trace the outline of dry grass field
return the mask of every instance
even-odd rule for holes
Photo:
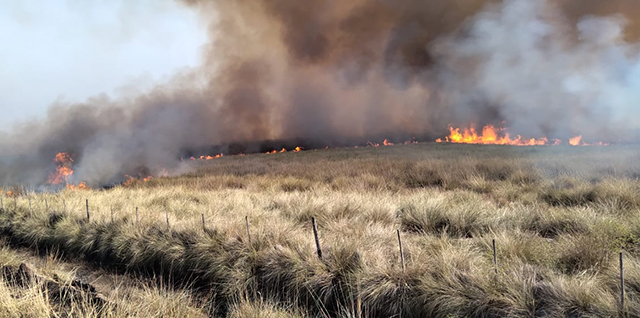
[[[216,160],[193,162],[194,170],[190,174],[134,183],[105,190],[68,190],[57,193],[33,193],[21,188],[9,188],[18,198],[4,197],[4,208],[0,212],[0,231],[11,247],[31,250],[39,259],[54,252],[62,261],[124,277],[127,293],[114,293],[113,305],[96,307],[81,301],[62,307],[49,304],[41,287],[18,290],[10,281],[0,285],[0,315],[20,317],[82,316],[117,317],[141,316],[184,317],[212,316],[223,317],[583,317],[640,316],[640,149],[633,146],[586,147],[527,147],[433,144],[426,143],[373,148],[339,149],[224,157]],[[625,308],[620,305],[619,252],[625,257]],[[40,304],[48,309],[45,314],[19,315],[25,302]],[[317,257],[311,218],[316,220],[323,255]],[[400,261],[397,228],[402,238],[405,268]],[[497,272],[494,264],[492,242],[495,238],[497,253]],[[89,200],[91,220],[86,218],[85,199]],[[113,287],[106,287],[104,293],[113,293]]]

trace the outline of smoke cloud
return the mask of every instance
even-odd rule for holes
[[[396,1],[376,0],[303,2],[295,0],[250,0],[222,1],[186,0],[182,2],[209,20],[209,40],[201,68],[181,72],[170,81],[134,98],[95,97],[81,104],[53,104],[45,120],[20,124],[14,131],[0,136],[0,152],[13,157],[0,162],[0,184],[44,184],[56,152],[67,151],[76,159],[74,181],[86,181],[93,187],[122,181],[125,174],[152,173],[166,169],[173,172],[181,168],[181,159],[201,151],[249,152],[263,150],[265,140],[301,141],[310,147],[357,144],[371,138],[407,139],[415,135],[427,140],[445,135],[448,124],[463,125],[503,124],[513,133],[529,137],[567,138],[580,133],[587,139],[618,142],[635,141],[640,125],[640,58],[637,41],[640,37],[640,2],[633,0],[536,0],[473,0],[439,1],[407,0]]]

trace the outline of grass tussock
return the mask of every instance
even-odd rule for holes
[[[405,204],[398,209],[398,218],[403,230],[411,232],[427,233],[434,235],[439,235],[445,233],[450,236],[461,237],[470,237],[488,231],[494,225],[490,215],[491,204],[486,204],[478,197],[472,194],[460,193],[454,193],[454,194],[432,198],[419,198]],[[457,197],[462,195],[464,198]]]

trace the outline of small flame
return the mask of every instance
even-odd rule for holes
[[[199,160],[211,160],[221,158],[225,155],[222,153],[212,156],[210,155],[202,155],[196,158],[197,157],[190,157],[190,160],[194,160],[192,161]]]
[[[202,155],[198,157],[190,157],[189,159],[193,161],[202,160],[209,160],[218,159],[224,157],[224,156],[225,155],[222,153],[212,156],[210,155]],[[274,149],[269,151],[267,151],[263,154],[271,154],[284,153],[288,151],[287,149],[283,147],[279,150]],[[290,151],[295,152],[299,152],[303,150],[303,148],[299,146]],[[241,154],[233,155],[231,156],[246,156],[244,155],[246,154],[242,153]]]
[[[381,145],[386,146],[393,146],[396,144],[386,139],[384,139],[382,143],[382,144],[375,142],[368,141],[367,143],[367,147],[380,147]],[[416,144],[419,142],[417,142],[415,137],[413,137],[409,140],[407,140],[402,143],[405,145],[412,144]]]
[[[570,139],[570,145],[575,146],[609,146],[609,143],[602,142],[588,143],[583,141],[581,135],[580,135]]]
[[[577,146],[581,145],[582,136],[581,135],[571,138],[570,139],[569,144],[573,146]]]
[[[72,190],[87,190],[91,188],[84,182],[82,182],[76,185],[74,184],[67,184],[66,187],[67,189]]]
[[[280,151],[276,150],[275,149],[270,151],[266,151],[265,154],[270,154],[283,153],[287,152],[287,149],[283,147]],[[299,146],[290,151],[295,152],[299,152],[303,149]]]
[[[138,180],[143,182],[147,182],[155,178],[152,176],[151,176],[136,178],[130,175],[126,174],[125,177],[128,179],[123,182],[123,186],[127,187],[130,186]]]
[[[123,186],[127,187],[134,183],[135,182],[135,178],[133,178],[133,177],[129,175],[125,175],[125,176],[127,179],[124,183],[123,181]]]

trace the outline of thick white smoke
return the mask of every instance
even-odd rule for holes
[[[505,0],[502,4],[491,5],[469,21],[465,29],[458,34],[441,39],[433,49],[440,58],[438,79],[442,81],[448,104],[458,112],[460,120],[473,120],[482,114],[474,110],[480,105],[489,104],[497,111],[498,117],[520,134],[536,137],[544,136],[566,138],[579,133],[592,140],[618,140],[629,141],[630,134],[634,138],[640,126],[640,57],[638,44],[624,41],[625,19],[620,16],[599,17],[585,16],[574,26],[553,2],[542,0]]]

